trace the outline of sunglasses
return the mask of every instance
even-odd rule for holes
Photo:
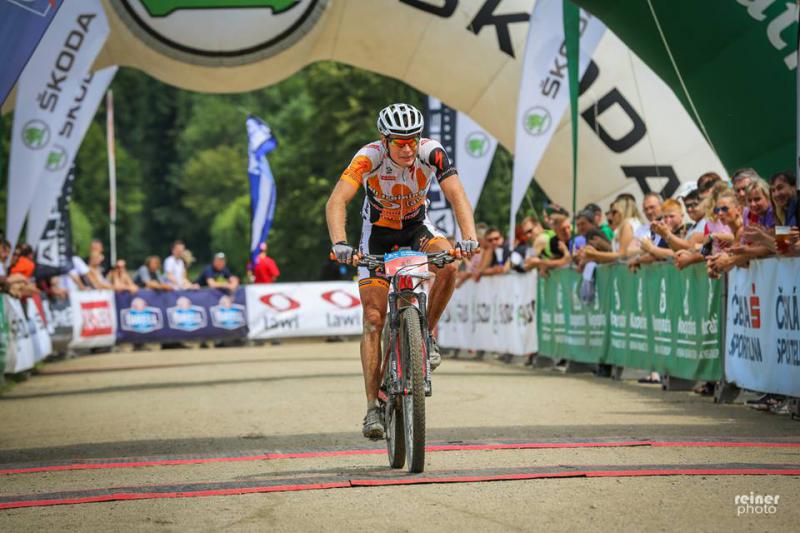
[[[691,202],[685,204],[686,209],[691,209],[695,208],[700,204]]]
[[[406,139],[392,138],[389,139],[389,143],[394,146],[399,148],[408,147],[412,149],[416,149],[419,143],[419,137],[415,138]]]
[[[727,213],[729,212],[729,207],[727,206],[724,206],[720,207],[715,207],[713,210],[714,214]]]

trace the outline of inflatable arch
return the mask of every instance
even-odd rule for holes
[[[282,80],[314,61],[334,60],[397,78],[469,115],[507,148],[513,150],[517,99],[528,22],[534,0],[103,0],[112,33],[95,67],[114,64],[140,69],[167,83],[190,90],[205,92],[241,92],[260,88]],[[590,201],[606,202],[620,192],[627,191],[638,195],[651,189],[671,194],[682,181],[693,181],[700,173],[711,170],[724,174],[721,163],[670,89],[609,30],[594,55],[594,60],[583,79],[580,103],[579,204]],[[571,204],[571,172],[569,112],[560,123],[535,178],[554,202]],[[566,71],[554,57],[553,77],[566,77]]]

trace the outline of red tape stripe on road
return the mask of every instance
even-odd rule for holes
[[[482,474],[453,472],[436,475],[401,477],[382,479],[355,479],[314,483],[258,486],[228,486],[232,483],[220,483],[220,488],[191,490],[184,486],[183,490],[154,492],[155,486],[141,486],[142,492],[136,492],[137,487],[127,487],[117,492],[104,492],[114,489],[102,489],[83,492],[84,496],[77,495],[60,498],[51,495],[38,499],[27,499],[22,495],[19,499],[0,503],[0,509],[9,509],[118,501],[219,496],[277,492],[286,492],[358,487],[369,487],[453,483],[468,483],[559,478],[594,477],[690,476],[705,475],[721,476],[726,475],[800,475],[800,468],[777,468],[764,465],[754,465],[750,467],[662,468],[640,468],[600,470],[579,470],[572,467],[554,467],[557,471],[541,472],[503,472]]]
[[[240,456],[218,456],[187,458],[130,460],[118,459],[99,460],[95,462],[60,464],[46,464],[39,466],[27,466],[0,468],[0,475],[9,475],[81,470],[130,468],[164,466],[174,466],[215,463],[257,461],[288,459],[301,459],[366,455],[380,455],[386,453],[383,448],[326,450],[298,452],[251,454]],[[554,449],[614,447],[730,447],[781,448],[785,447],[800,448],[800,442],[738,441],[687,441],[619,440],[621,441],[563,442],[515,442],[483,443],[435,444],[426,446],[427,452],[468,451],[485,451],[531,449]]]

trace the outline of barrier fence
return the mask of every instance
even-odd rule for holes
[[[66,299],[41,300],[38,296],[21,301],[4,295],[0,307],[0,369],[9,375],[27,371],[49,355],[73,349],[86,349],[110,347],[120,343],[164,343],[186,341],[205,341],[238,338],[270,339],[303,336],[360,335],[362,316],[357,284],[353,282],[321,282],[317,283],[286,283],[254,285],[239,288],[235,293],[214,289],[183,291],[163,291],[141,290],[134,294],[107,290],[72,291]]]
[[[696,265],[681,271],[669,264],[642,267],[637,273],[630,273],[625,265],[600,266],[596,272],[596,293],[589,303],[581,301],[580,290],[583,279],[580,274],[570,269],[556,270],[538,283],[539,304],[540,354],[587,363],[601,363],[656,371],[685,379],[717,381],[722,377],[720,315],[722,299],[722,282],[708,278],[703,265]]]
[[[535,272],[485,278],[478,283],[469,281],[456,291],[439,324],[439,344],[443,347],[492,351],[520,355],[534,353],[586,363],[600,363],[657,371],[677,378],[714,381],[722,379],[746,389],[800,398],[800,259],[773,258],[751,262],[749,268],[733,270],[726,279],[728,287],[723,319],[723,281],[709,279],[702,264],[680,271],[667,264],[647,266],[632,274],[622,264],[598,267],[593,299],[589,297],[581,274],[564,268],[539,279]],[[0,368],[11,374],[28,370],[56,350],[110,346],[116,343],[165,342],[180,340],[209,340],[235,337],[261,339],[298,336],[358,335],[361,331],[361,310],[356,283],[348,282],[252,284],[232,294],[214,289],[168,292],[140,291],[133,295],[108,291],[73,291],[68,300],[42,301],[38,296],[21,301],[4,295],[0,312]]]

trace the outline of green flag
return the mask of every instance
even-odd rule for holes
[[[796,91],[798,4],[782,0],[600,0],[573,0],[599,18],[611,29],[671,87],[707,138],[729,172],[741,167],[753,167],[764,175],[791,168],[795,157],[797,108]]]
[[[577,197],[577,170],[578,148],[578,105],[580,30],[580,10],[571,0],[564,0],[563,7],[563,19],[567,56],[571,117],[573,182],[572,195],[572,214],[576,219]]]

